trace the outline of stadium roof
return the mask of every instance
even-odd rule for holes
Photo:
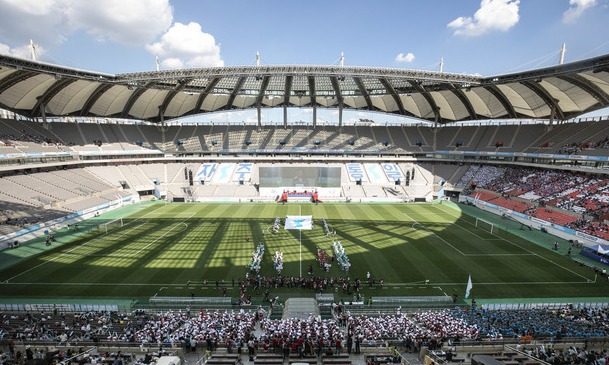
[[[609,106],[609,55],[546,68],[510,74],[487,77],[472,75],[390,68],[292,65],[282,66],[247,66],[204,68],[132,73],[115,75],[86,71],[0,55],[0,107],[28,117],[59,116],[125,118],[159,122],[202,113],[252,108],[257,109],[272,107],[304,107],[349,109],[389,113],[442,123],[482,119],[569,119],[591,111]]]

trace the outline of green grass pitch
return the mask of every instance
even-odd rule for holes
[[[319,268],[316,258],[318,246],[331,253],[331,239],[324,234],[320,218],[325,218],[343,245],[351,263],[350,277],[364,280],[368,270],[374,278],[385,280],[384,288],[362,288],[364,296],[457,295],[462,299],[470,272],[473,282],[472,296],[478,298],[571,298],[608,296],[609,284],[606,278],[595,280],[595,273],[566,257],[500,230],[494,234],[475,226],[473,218],[443,205],[417,204],[274,204],[252,203],[236,204],[152,204],[123,219],[124,225],[105,234],[97,229],[71,242],[45,249],[42,253],[0,271],[0,298],[23,299],[49,298],[145,300],[152,296],[221,296],[221,291],[215,287],[216,281],[227,287],[229,296],[238,297],[238,289],[231,284],[245,277],[256,243],[263,241],[266,249],[261,268],[261,275],[274,275],[272,257],[277,249],[284,253],[284,276],[306,275],[309,265],[314,266],[314,275],[338,277],[347,275],[335,263],[327,274]],[[273,235],[270,230],[276,216],[284,219],[286,215],[313,215],[315,229],[307,231],[281,230]],[[271,291],[287,296],[313,295],[309,290],[279,288]]]

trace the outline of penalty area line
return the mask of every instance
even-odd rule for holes
[[[184,231],[188,228],[188,224],[184,222],[186,221],[196,214],[194,211],[191,215],[180,222],[174,225],[171,229],[142,248],[133,254],[126,257],[137,257],[139,253],[146,249],[153,244],[159,240],[163,238],[169,234],[176,228],[184,224],[185,228],[178,232],[177,233],[183,232]]]
[[[99,240],[104,240],[104,236],[100,236],[86,242],[60,254],[50,258],[48,261],[45,261],[10,278],[5,280],[6,283],[26,273],[36,269],[42,266],[52,262],[67,254],[68,254],[77,249],[83,247],[92,242]],[[133,221],[126,224],[130,224],[143,219],[147,216],[159,210],[162,206],[147,213],[141,217]],[[147,222],[143,223],[146,224]]]
[[[55,286],[117,286],[159,286],[167,288],[177,284],[165,283],[160,284],[158,283],[98,283],[82,282],[80,283],[72,282],[67,283],[61,282],[4,282],[1,284],[8,285],[32,285]]]
[[[461,254],[461,255],[466,256],[466,254],[464,253],[456,247],[449,242],[444,239],[413,218],[406,213],[403,213],[407,218],[413,222],[414,222],[412,226],[413,229],[416,229],[415,226],[418,225],[422,227],[422,228],[436,237],[447,244]]]
[[[556,266],[581,278],[587,280],[587,282],[592,282],[592,280],[564,266],[557,263],[552,260],[532,251],[527,248],[517,244],[497,235],[493,234],[499,239],[504,241],[510,244],[538,257],[543,260],[551,263]],[[470,222],[464,221],[466,223],[470,225],[474,226],[476,225]],[[441,208],[435,207],[437,210],[444,211]],[[446,211],[447,213],[459,218],[453,214]],[[450,207],[445,209],[451,209]]]
[[[440,291],[446,296],[448,297],[448,294],[441,288],[443,287],[438,286],[434,286],[431,288],[436,289],[438,289]]]

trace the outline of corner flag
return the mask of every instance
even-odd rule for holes
[[[288,230],[312,230],[313,226],[312,216],[286,216],[284,228]]]
[[[471,274],[470,273],[467,285],[465,294],[465,298],[468,298],[470,294],[470,292],[473,286],[471,276]]]

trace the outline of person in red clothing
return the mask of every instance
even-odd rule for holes
[[[278,340],[276,336],[273,336],[272,341],[272,345],[273,351],[274,353],[278,353]]]
[[[337,355],[341,353],[342,346],[342,342],[341,342],[340,338],[337,338],[335,342],[335,354],[337,354]]]

